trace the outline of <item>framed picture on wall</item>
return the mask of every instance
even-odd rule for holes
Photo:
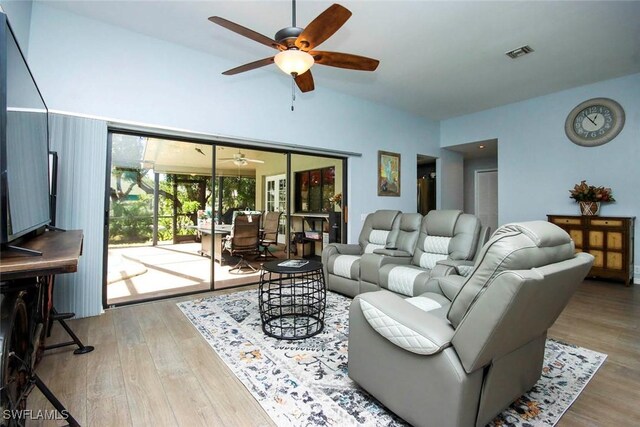
[[[388,152],[384,151],[378,151],[378,196],[400,196],[400,162],[401,158],[399,153]]]

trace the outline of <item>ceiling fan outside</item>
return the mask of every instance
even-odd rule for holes
[[[252,70],[274,63],[286,73],[291,75],[301,92],[308,92],[314,90],[314,81],[310,69],[315,63],[340,68],[365,71],[374,71],[379,64],[378,60],[357,55],[335,52],[312,50],[333,35],[349,18],[352,14],[349,10],[338,4],[334,4],[319,15],[305,28],[296,27],[296,1],[292,0],[292,26],[281,29],[275,35],[275,40],[218,16],[209,17],[210,21],[243,36],[272,48],[281,51],[274,56],[256,61],[225,71],[222,75],[232,75]]]
[[[226,163],[233,162],[237,166],[244,166],[250,163],[255,163],[262,164],[266,163],[262,160],[248,158],[242,153],[239,152],[235,154],[230,158],[220,158],[218,163]]]

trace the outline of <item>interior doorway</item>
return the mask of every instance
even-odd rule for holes
[[[475,214],[484,226],[490,227],[490,230],[495,231],[498,226],[498,173],[497,169],[489,169],[485,170],[475,170]]]
[[[473,214],[479,217],[483,226],[489,227],[492,234],[499,226],[498,185],[499,170],[498,163],[498,152],[499,146],[497,138],[447,147],[447,149],[463,154],[463,186],[461,190],[463,195],[463,209],[465,213]]]
[[[417,157],[417,212],[425,216],[430,210],[436,209],[436,182],[437,178],[436,165],[436,159],[437,158],[418,154]]]

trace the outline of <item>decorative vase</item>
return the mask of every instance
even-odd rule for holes
[[[598,215],[599,210],[600,206],[600,202],[579,202],[581,213],[584,216],[594,216]]]

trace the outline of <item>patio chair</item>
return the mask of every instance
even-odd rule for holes
[[[241,273],[243,268],[248,268],[253,272],[258,271],[244,257],[248,254],[255,254],[259,252],[259,242],[261,212],[234,212],[231,234],[227,236],[224,241],[223,250],[229,252],[231,256],[238,256],[240,259],[237,264],[230,268],[229,272],[237,271]]]
[[[260,240],[259,244],[261,256],[262,258],[266,259],[270,257],[276,258],[269,250],[270,245],[278,245],[278,230],[280,219],[282,212],[274,212],[266,212],[263,221],[263,228],[260,236]]]

